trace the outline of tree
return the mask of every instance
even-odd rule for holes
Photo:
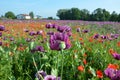
[[[104,8],[103,11],[103,21],[109,21],[110,15],[109,11],[106,11]]]
[[[95,10],[94,10],[91,16],[92,18],[92,20],[99,21],[108,21],[110,17],[110,13],[104,9],[98,8]]]
[[[87,9],[84,9],[80,10],[80,19],[83,20],[89,20],[90,14],[88,10]]]
[[[118,16],[118,22],[120,22],[120,13]]]
[[[46,19],[53,20],[53,17],[49,17]]]
[[[71,8],[71,16],[72,20],[79,20],[80,18],[80,10],[77,8]]]
[[[66,15],[66,14],[68,10],[69,9],[61,9],[57,11],[57,15],[60,19],[61,20],[65,20],[67,16]]]
[[[34,13],[32,12],[30,12],[29,15],[33,20],[34,17]]]
[[[10,11],[9,10],[6,14],[5,12],[5,17],[9,19],[15,19],[16,18],[14,13]]]
[[[110,17],[110,21],[118,21],[118,14],[114,11],[113,11]]]
[[[79,20],[80,18],[80,10],[77,8],[72,8],[70,9],[61,9],[57,11],[57,16],[62,20]]]

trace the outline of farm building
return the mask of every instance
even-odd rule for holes
[[[31,17],[27,14],[19,14],[18,16],[17,14],[17,19],[31,19]]]

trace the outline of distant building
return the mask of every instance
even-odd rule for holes
[[[42,19],[42,16],[37,15],[33,17],[35,18],[33,19]]]
[[[20,14],[16,16],[18,20],[19,19],[31,19],[31,17],[27,14]]]

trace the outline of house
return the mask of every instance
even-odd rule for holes
[[[35,18],[33,19],[42,19],[42,16],[37,15],[33,17]]]
[[[31,19],[31,17],[27,14],[20,14],[16,16],[18,20],[19,19]]]

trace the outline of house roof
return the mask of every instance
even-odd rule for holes
[[[28,14],[27,14],[20,14],[18,15],[29,16]]]

